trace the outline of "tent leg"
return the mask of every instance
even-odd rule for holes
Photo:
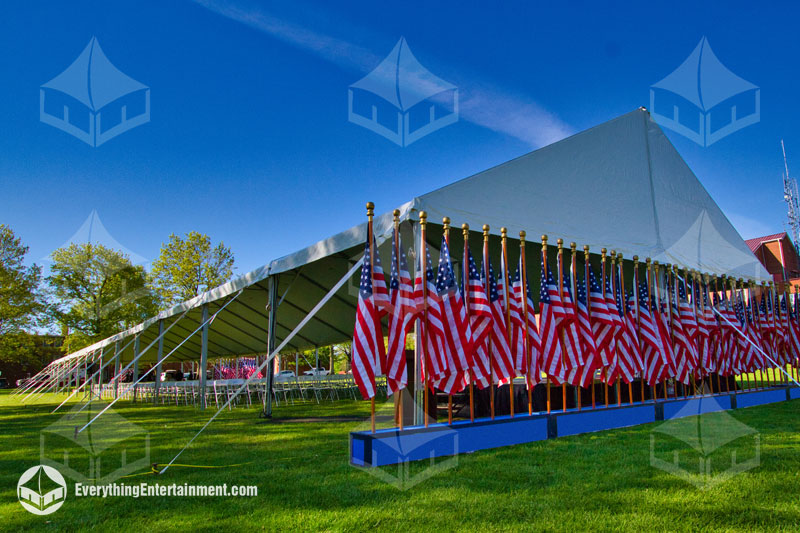
[[[199,373],[200,373],[200,403],[201,409],[206,409],[207,368],[208,344],[208,334],[209,326],[207,322],[208,320],[208,302],[202,305],[202,316],[203,326],[201,334],[201,357]]]
[[[154,390],[153,403],[157,404],[159,398],[161,382],[163,347],[164,326],[163,319],[159,319],[159,338],[157,348],[157,362],[154,379]]]
[[[268,283],[269,294],[268,307],[268,328],[267,351],[269,355],[275,348],[275,333],[277,306],[278,276],[270,276]],[[265,378],[266,378],[264,399],[263,404],[262,417],[269,418],[272,416],[272,401],[273,395],[274,365],[270,363],[265,367]]]
[[[121,369],[121,355],[119,347],[119,341],[115,341],[115,355],[114,388],[114,399],[118,399],[119,389],[119,373]]]
[[[138,379],[139,371],[138,373],[139,368],[140,344],[140,334],[137,334],[134,341],[134,357],[133,370],[132,383],[136,383]],[[137,400],[137,386],[134,385],[133,390],[133,402],[135,403]]]

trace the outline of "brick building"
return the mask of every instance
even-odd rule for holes
[[[781,287],[785,283],[789,283],[792,287],[800,284],[800,257],[795,246],[786,232],[745,240],[748,247],[772,276],[777,286]]]

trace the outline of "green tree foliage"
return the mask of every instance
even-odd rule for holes
[[[168,242],[162,246],[159,256],[153,264],[150,279],[151,286],[159,297],[162,308],[166,308],[192,298],[231,279],[234,267],[234,257],[232,251],[222,243],[212,246],[211,239],[206,235],[193,231],[186,234],[184,238],[171,234]]]
[[[52,314],[59,323],[69,328],[70,334],[65,342],[65,351],[73,351],[139,323],[158,312],[155,297],[146,283],[146,274],[143,267],[133,265],[127,255],[99,244],[72,244],[52,253],[51,275],[47,279],[50,288],[57,301],[52,310]]]
[[[44,307],[44,299],[39,287],[41,279],[41,267],[36,265],[26,266],[23,261],[29,250],[14,233],[10,227],[0,223],[0,361],[24,361],[31,357],[33,352],[33,342],[28,330],[40,324]]]

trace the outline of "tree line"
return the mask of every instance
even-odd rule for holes
[[[213,244],[207,235],[193,231],[181,236],[171,234],[148,271],[141,265],[134,265],[126,254],[97,243],[70,244],[53,252],[49,275],[44,277],[42,267],[35,264],[27,265],[25,260],[29,249],[7,224],[0,224],[0,361],[24,362],[35,356],[34,333],[44,331],[59,332],[64,335],[63,352],[69,353],[135,325],[156,314],[230,280],[234,271],[234,253],[223,243]]]

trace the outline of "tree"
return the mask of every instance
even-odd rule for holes
[[[211,239],[206,235],[193,231],[186,234],[184,239],[172,233],[167,244],[162,245],[159,257],[153,262],[150,277],[150,284],[159,297],[162,308],[167,308],[187,300],[227,282],[232,277],[234,266],[234,257],[232,251],[221,242],[212,248]]]
[[[65,342],[65,351],[73,351],[139,323],[158,312],[155,297],[147,285],[146,274],[143,267],[133,265],[127,255],[99,244],[72,244],[52,253],[51,275],[47,279],[50,288],[57,301],[51,311],[55,319],[71,331]]]
[[[41,277],[41,267],[35,265],[25,266],[24,261],[29,249],[14,233],[10,227],[0,223],[0,360],[21,362],[31,357],[33,353],[33,343],[28,330],[40,324],[45,306],[44,297],[39,288]]]

